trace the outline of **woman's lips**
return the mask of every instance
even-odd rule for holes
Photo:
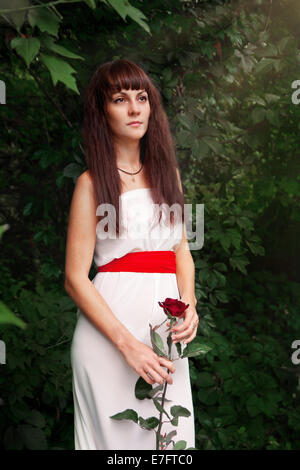
[[[134,127],[138,127],[143,123],[138,122],[134,122],[136,123],[129,124],[129,126]]]

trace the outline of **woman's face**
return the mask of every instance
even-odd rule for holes
[[[117,138],[126,139],[132,139],[137,140],[141,139],[147,130],[150,113],[150,108],[147,91],[143,90],[134,90],[130,89],[128,90],[122,89],[121,91],[113,94],[112,98],[107,101],[107,116],[108,122],[113,133]],[[138,120],[142,124],[130,125],[130,123]]]

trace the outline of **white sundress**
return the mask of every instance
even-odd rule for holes
[[[140,376],[128,365],[122,354],[110,340],[90,322],[83,312],[77,309],[77,322],[74,332],[71,347],[72,385],[74,409],[74,438],[75,450],[156,450],[156,437],[154,431],[143,429],[132,420],[114,420],[110,416],[128,409],[133,409],[145,419],[155,415],[159,419],[159,413],[152,399],[139,400],[135,396],[135,385]],[[107,272],[98,272],[92,281],[95,287],[106,301],[113,313],[137,339],[151,347],[149,322],[153,327],[161,322],[167,317],[158,303],[169,297],[180,300],[180,296],[175,273]],[[137,251],[176,250],[182,238],[182,224],[177,222],[174,229],[167,233],[168,228],[160,223],[160,237],[151,237],[151,225],[154,219],[153,202],[151,195],[151,188],[142,188],[124,192],[120,197],[121,223],[125,233],[132,235],[131,227],[142,229],[137,236],[111,239],[96,239],[94,258],[95,266],[101,266],[128,253]],[[167,385],[166,398],[173,401],[165,403],[164,407],[168,413],[172,405],[180,405],[188,409],[192,414],[188,417],[179,417],[178,426],[167,423],[162,424],[161,434],[176,430],[175,442],[185,439],[187,447],[195,447],[195,438],[194,415],[188,357],[174,361],[176,372],[170,374],[174,383]],[[158,331],[164,341],[167,352],[166,322]],[[172,343],[172,358],[178,357],[176,346]],[[172,450],[172,443],[166,450]],[[163,422],[168,418],[163,415]],[[156,382],[153,387],[159,386]]]

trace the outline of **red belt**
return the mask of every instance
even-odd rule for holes
[[[176,256],[174,251],[149,251],[131,252],[120,258],[117,258],[108,263],[97,268],[98,272],[119,272],[123,271],[128,272],[142,272],[165,273],[176,273]]]

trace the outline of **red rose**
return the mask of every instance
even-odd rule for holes
[[[164,302],[158,302],[160,306],[165,310],[163,311],[167,314],[168,313],[172,316],[177,317],[181,317],[186,309],[188,308],[189,304],[186,305],[186,304],[179,300],[170,298],[166,298]]]

